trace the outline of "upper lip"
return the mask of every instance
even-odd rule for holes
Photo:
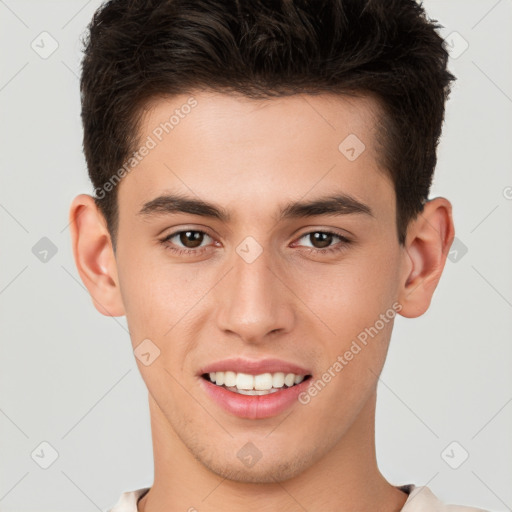
[[[275,373],[279,372],[288,373],[292,373],[298,375],[311,375],[310,371],[293,363],[277,359],[261,359],[257,360],[237,357],[226,359],[209,364],[200,369],[199,376],[206,373],[232,371],[239,373],[244,373],[254,375],[266,373]]]

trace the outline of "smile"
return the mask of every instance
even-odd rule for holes
[[[211,372],[207,374],[203,374],[203,378],[220,387],[222,387],[232,392],[245,395],[265,395],[277,392],[284,389],[290,388],[299,384],[310,376],[306,375],[280,372],[270,373],[265,373],[254,375],[240,372],[228,371],[220,371],[218,372]]]

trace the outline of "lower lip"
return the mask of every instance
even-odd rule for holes
[[[225,388],[212,383],[202,377],[199,377],[203,388],[206,392],[221,408],[230,413],[242,418],[253,419],[260,419],[272,417],[280,414],[290,407],[294,403],[298,401],[298,395],[306,389],[310,385],[311,377],[303,381],[299,384],[282,390],[265,395],[245,395],[230,391]]]

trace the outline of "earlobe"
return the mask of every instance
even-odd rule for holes
[[[454,229],[451,204],[446,198],[435,198],[426,203],[423,210],[409,227],[403,254],[405,260],[399,299],[402,308],[399,313],[405,317],[411,318],[420,316],[428,310],[433,294],[441,277],[449,250],[454,238]]]
[[[90,293],[94,305],[99,312],[107,316],[121,316],[125,314],[120,291],[115,258],[110,236],[103,216],[96,206],[94,198],[86,194],[79,194],[72,202],[69,214],[70,227],[73,253],[76,266],[82,281]]]

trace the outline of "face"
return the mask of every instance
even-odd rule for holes
[[[371,99],[322,95],[259,100],[202,92],[153,102],[141,125],[140,140],[152,147],[118,185],[119,225],[116,261],[120,290],[134,349],[145,340],[146,364],[136,361],[168,436],[180,441],[203,466],[223,477],[249,482],[266,482],[293,477],[335,451],[375,392],[377,377],[384,362],[393,324],[403,259],[396,232],[394,187],[380,166],[375,137],[377,106]],[[242,394],[256,385],[262,395]],[[164,124],[178,108],[171,129]],[[177,202],[166,196],[177,196],[190,202]]]

